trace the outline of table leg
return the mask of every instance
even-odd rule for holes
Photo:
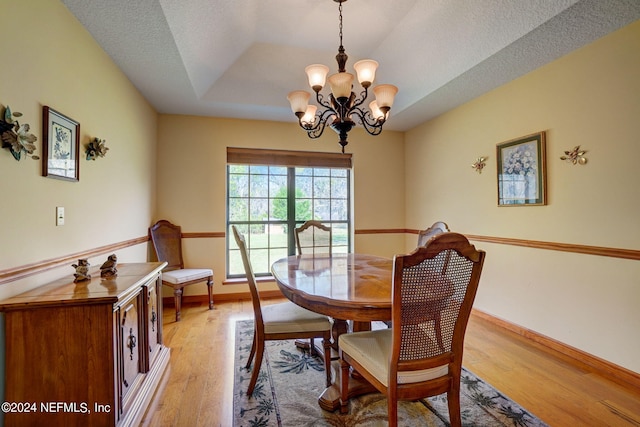
[[[332,345],[333,351],[332,360],[336,360],[338,357],[338,338],[340,335],[349,331],[348,321],[344,320],[338,319],[333,319],[332,332]],[[310,349],[310,340],[306,339],[297,339],[295,342],[296,347],[302,349],[306,350]],[[324,353],[321,340],[314,340],[314,343],[316,354],[322,358]],[[357,322],[358,324],[362,323],[364,328],[368,323],[370,331],[370,322]],[[366,329],[356,329],[359,330],[368,330]]]

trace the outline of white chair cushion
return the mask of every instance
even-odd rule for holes
[[[162,280],[169,283],[174,284],[180,284],[194,280],[200,279],[205,280],[209,277],[213,275],[213,271],[210,269],[182,269],[178,270],[174,270],[162,272]]]
[[[262,313],[265,330],[265,333],[283,333],[313,331],[322,331],[331,329],[331,324],[328,317],[303,308],[291,302],[288,301],[283,303],[267,305],[262,305]]]
[[[361,365],[384,385],[388,388],[388,381],[392,343],[392,328],[372,331],[349,333],[340,335],[339,340],[339,346],[340,350],[346,353]],[[398,372],[397,384],[404,384],[425,381],[443,376],[448,373],[448,365],[441,366],[422,370]]]

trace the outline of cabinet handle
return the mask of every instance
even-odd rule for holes
[[[136,346],[136,337],[133,333],[133,329],[131,327],[130,329],[130,334],[128,338],[128,342],[127,346],[130,350],[130,357],[132,361],[133,359],[133,355],[134,349]]]
[[[157,318],[156,312],[155,310],[155,306],[152,306],[151,320],[152,326],[152,331],[155,332],[155,325]]]
[[[149,290],[148,295],[148,299],[152,301],[151,308],[151,319],[152,332],[155,332],[155,323],[157,319],[156,311],[155,306],[155,299],[153,294],[151,290]]]

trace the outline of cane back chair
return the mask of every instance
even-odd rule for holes
[[[456,233],[443,233],[436,236],[423,247],[419,247],[409,255],[395,255],[393,270],[392,313],[393,327],[388,329],[340,335],[339,342],[341,370],[341,412],[348,412],[348,386],[350,366],[380,391],[387,394],[389,426],[397,426],[397,400],[412,400],[447,393],[450,422],[453,427],[461,426],[460,399],[460,385],[464,335],[477,289],[486,252],[476,250],[463,235]]]

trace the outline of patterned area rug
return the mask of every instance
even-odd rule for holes
[[[371,393],[351,400],[349,414],[343,416],[338,409],[334,413],[321,410],[316,399],[324,389],[324,365],[320,359],[298,349],[292,341],[267,341],[265,358],[252,399],[246,396],[246,390],[252,373],[244,368],[251,346],[253,334],[253,320],[236,322],[236,349],[234,367],[234,427],[292,426],[367,426],[387,425],[387,400],[381,393]],[[496,426],[541,427],[546,424],[469,371],[463,369],[461,389],[461,408],[463,425],[489,427]],[[449,426],[449,420],[446,394],[414,402],[400,402],[398,408],[399,426]]]

